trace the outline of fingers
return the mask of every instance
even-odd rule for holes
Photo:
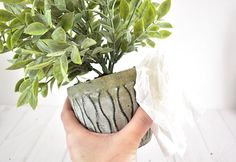
[[[79,131],[77,132],[83,133],[87,131],[79,122],[76,117],[75,118],[74,112],[71,106],[70,102],[68,98],[66,98],[66,101],[65,101],[61,115],[61,119],[65,129],[66,133],[70,133],[74,131]]]
[[[142,138],[151,126],[153,122],[152,120],[141,107],[139,107],[130,122],[126,125],[122,131],[124,131],[125,134],[132,135],[132,138],[134,138],[138,140],[138,141],[142,139]]]
[[[150,117],[146,114],[142,108],[138,108],[135,114],[131,120],[124,128],[121,132],[126,136],[131,137],[137,140],[137,141],[142,139],[142,138],[150,127],[151,127],[152,123],[152,121]],[[72,133],[76,131],[78,134],[82,135],[87,134],[87,135],[91,134],[91,132],[82,126],[76,118],[72,109],[69,99],[67,98],[64,104],[63,110],[61,114],[61,117],[66,133]]]

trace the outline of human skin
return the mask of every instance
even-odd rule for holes
[[[151,126],[152,125],[152,121],[149,117],[143,110],[142,108],[138,108],[135,114],[131,120],[123,129],[116,133],[108,134],[103,134],[92,132],[82,126],[76,118],[72,109],[69,99],[67,98],[64,104],[63,110],[61,114],[62,122],[64,126],[66,134],[66,140],[71,159],[74,162],[135,162],[136,158],[136,152],[142,138]]]

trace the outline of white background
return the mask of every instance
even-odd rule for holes
[[[172,23],[174,27],[172,36],[168,39],[159,42],[156,48],[165,53],[183,82],[182,82],[188,95],[191,96],[195,103],[199,104],[207,108],[226,108],[235,106],[236,82],[236,45],[235,41],[236,37],[236,0],[197,0],[174,0],[171,11],[166,19]],[[14,86],[17,80],[22,77],[22,71],[8,71],[4,70],[9,66],[7,59],[11,58],[13,54],[9,53],[4,55],[0,55],[0,104],[9,105],[15,105],[18,95],[19,94],[14,93]],[[140,50],[140,52],[125,56],[117,66],[116,70],[124,69],[132,66],[151,51],[149,48]],[[52,94],[45,99],[40,98],[39,105],[48,105],[61,106],[66,96],[66,87],[58,91],[56,87]]]

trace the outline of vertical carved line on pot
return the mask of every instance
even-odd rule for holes
[[[101,134],[102,132],[99,125],[98,120],[99,122],[99,117],[97,107],[92,99],[88,94],[87,96],[91,102],[94,107],[96,116],[96,124],[98,129]]]
[[[75,115],[78,120],[81,120],[80,116],[77,110],[75,104],[76,106],[75,100],[73,100],[71,101],[73,110]]]
[[[113,119],[116,130],[117,132],[119,130],[117,124],[116,117],[116,113],[114,101],[111,94],[110,94],[108,90],[106,91],[109,96],[110,100],[111,99],[113,111]]]
[[[120,97],[119,93],[120,87],[117,87],[117,99],[119,107],[122,113],[127,121],[128,124],[129,120],[129,119],[127,115],[122,107],[121,103],[120,102]]]
[[[86,121],[84,117],[84,112],[83,114],[81,106],[79,102],[75,97],[74,102],[75,100],[77,107],[78,105],[78,109],[81,113],[82,119],[83,121],[80,120],[80,118],[79,118],[80,122],[84,122],[82,123],[86,126],[84,127],[87,127]],[[74,109],[78,110],[76,108],[76,107],[76,105]],[[78,116],[79,116],[79,115],[78,114]]]
[[[132,82],[125,85],[125,86],[127,89],[128,91],[129,89],[129,93],[130,92],[133,103],[133,112],[132,117],[136,111],[138,107],[138,104],[136,100],[136,92],[134,88],[135,81],[132,81]]]
[[[133,109],[134,106],[132,97],[130,92],[128,88],[124,85],[123,86],[124,88],[127,92],[130,98],[131,104],[131,118],[134,114],[134,107]]]
[[[101,97],[100,99],[101,95],[101,92],[99,92],[98,99],[98,103],[101,111],[103,115],[106,119],[108,121],[110,133],[112,133],[112,128],[111,123],[109,119],[104,112],[101,105]]]
[[[86,109],[84,105],[85,104],[83,95],[82,97],[82,101],[83,109],[85,115],[93,127],[93,129],[96,133],[97,132],[96,128],[91,119],[88,115],[86,111]]]

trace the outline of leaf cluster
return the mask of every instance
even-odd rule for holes
[[[14,55],[11,61],[12,65],[8,68],[9,70],[24,69],[25,76],[16,83],[15,91],[21,93],[17,105],[20,106],[29,103],[35,109],[37,105],[39,92],[42,96],[46,97],[48,93],[48,89],[56,83],[59,87],[67,84],[73,80],[78,76],[83,75],[91,71],[95,71],[99,77],[113,73],[114,66],[121,58],[125,54],[136,50],[140,47],[148,45],[155,48],[155,43],[154,38],[163,39],[167,37],[172,33],[167,30],[173,26],[170,23],[163,21],[163,17],[168,13],[171,5],[171,0],[165,0],[160,3],[152,2],[152,0],[0,0],[4,5],[4,9],[0,9],[0,53],[4,53],[8,51],[13,51]],[[97,64],[101,66],[101,70],[94,68],[91,64]]]

